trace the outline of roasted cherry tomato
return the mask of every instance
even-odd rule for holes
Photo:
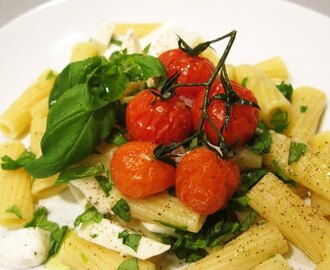
[[[185,155],[177,166],[176,177],[176,195],[189,209],[202,214],[211,214],[225,207],[228,200],[240,184],[240,173],[239,168],[234,160],[226,160],[222,159],[214,152],[204,147],[200,147],[194,149]]]
[[[149,90],[145,90],[136,95],[128,104],[126,111],[126,125],[129,139],[132,140],[148,141],[160,144],[166,144],[174,142],[180,142],[189,136],[193,129],[192,126],[190,111],[186,105],[182,101],[177,98],[171,98],[167,100],[163,100],[156,96]]]
[[[153,155],[153,151],[157,145],[150,142],[141,142],[133,141],[122,145],[116,150],[111,161],[111,176],[118,190],[124,195],[131,198],[144,198],[161,192],[174,185],[175,181],[175,168],[167,163],[154,159]]]
[[[180,49],[174,49],[163,52],[159,57],[159,58],[164,65],[168,76],[169,77],[173,76],[177,72],[181,73],[177,81],[179,83],[202,83],[207,82],[210,78],[215,69],[214,65],[211,61],[206,58],[199,56],[191,56],[182,50]],[[202,86],[196,86],[194,87],[180,87],[176,88],[176,95],[193,100],[197,95],[197,94],[206,88]]]
[[[242,145],[248,140],[249,140],[254,133],[259,119],[260,110],[254,106],[233,104],[229,123],[227,129],[224,129],[222,133],[225,139],[226,145],[231,145],[235,143]],[[207,108],[208,115],[219,130],[224,124],[226,113],[226,106],[224,101],[220,100],[212,100]],[[202,91],[197,97],[191,110],[194,129],[197,130],[198,128],[201,116],[201,110],[203,103],[204,94]],[[257,105],[257,100],[251,91],[234,82],[232,82],[233,89],[239,97],[253,102]],[[214,144],[217,144],[219,139],[218,134],[206,120],[204,128],[208,139]],[[224,93],[224,89],[221,83],[217,83],[213,84],[210,94],[210,98],[215,95]]]

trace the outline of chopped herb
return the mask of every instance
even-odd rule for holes
[[[102,173],[104,169],[104,167],[102,163],[97,163],[96,165],[92,166],[87,166],[77,167],[65,169],[61,172],[55,183],[55,185],[59,185],[64,184],[72,180],[78,179],[86,177],[94,176],[98,175]]]
[[[111,44],[115,45],[120,46],[122,45],[122,41],[121,41],[117,39],[111,38],[110,43]]]
[[[25,227],[37,227],[50,232],[51,233],[50,238],[50,247],[48,253],[48,257],[49,257],[56,254],[69,227],[65,226],[60,227],[57,223],[50,221],[49,222],[47,218],[48,216],[48,212],[46,208],[44,207],[39,207],[35,212],[33,218],[30,222],[25,225]]]
[[[114,184],[111,178],[110,177],[109,171],[108,169],[106,175],[99,175],[95,176],[95,178],[98,182],[101,188],[104,192],[107,198],[108,197],[109,197],[111,189]]]
[[[80,253],[82,261],[86,264],[88,263],[88,258],[87,257],[84,253]]]
[[[285,169],[283,169],[279,161],[277,160],[273,160],[272,163],[273,166],[275,171],[274,173],[278,176],[280,180],[281,180],[285,183],[291,184],[292,186],[296,186],[296,184],[292,179],[288,177],[286,172]]]
[[[94,239],[94,238],[98,237],[98,234],[91,234],[90,237]]]
[[[248,230],[254,222],[256,219],[258,215],[258,213],[252,210],[251,210],[248,215],[242,223],[241,221],[240,227],[240,231],[243,232]]]
[[[305,113],[306,112],[308,107],[306,106],[301,106],[300,108],[300,112],[303,113]]]
[[[247,77],[243,78],[243,79],[241,83],[242,86],[245,87],[246,87],[248,81],[248,77]]]
[[[173,228],[177,230],[184,231],[188,230],[187,229],[187,227],[185,226],[180,226],[172,224],[158,220],[153,220],[167,227]]]
[[[25,151],[15,160],[11,158],[7,155],[1,157],[2,162],[1,164],[1,168],[4,170],[15,170],[19,168],[23,167],[27,164],[33,160],[35,160],[36,157],[34,153],[27,151]]]
[[[276,132],[282,132],[287,128],[289,124],[288,119],[288,114],[287,112],[280,109],[277,109],[272,116],[271,121],[270,121],[273,128]]]
[[[23,217],[21,212],[16,204],[14,204],[14,205],[8,208],[5,212],[11,213],[16,215],[18,218],[22,219]]]
[[[56,73],[55,75],[54,71],[50,70],[52,71],[49,71],[46,77],[47,81],[48,80],[52,79],[56,77]]]
[[[77,227],[79,224],[91,221],[98,223],[102,220],[103,216],[95,207],[91,207],[87,209],[86,209],[84,213],[83,213],[78,216],[77,217],[74,222],[74,226]]]
[[[253,151],[255,153],[261,155],[268,153],[270,151],[272,143],[272,139],[268,129],[266,125],[263,121],[259,121],[256,131],[252,138],[251,138],[247,144]]]
[[[118,270],[139,270],[138,262],[137,258],[133,258],[135,257],[128,259],[121,263],[117,269]]]
[[[188,149],[191,150],[197,147],[198,145],[198,138],[196,137],[193,139],[192,139],[189,145]]]
[[[291,102],[292,95],[293,91],[293,88],[291,84],[286,84],[286,83],[282,81],[281,84],[277,85],[276,86],[278,90],[282,93],[287,100]]]
[[[144,46],[143,53],[144,54],[148,54],[149,51],[151,46],[151,43],[149,43],[145,48]]]
[[[141,239],[141,235],[132,233],[129,233],[126,229],[118,234],[118,238],[123,238],[123,244],[128,246],[132,248],[136,253]]]
[[[289,156],[288,159],[288,163],[289,165],[297,161],[300,157],[306,153],[307,149],[307,145],[303,143],[293,142],[292,142],[290,146]]]
[[[116,202],[116,203],[112,209],[113,212],[122,219],[127,222],[129,222],[131,219],[130,209],[129,205],[125,200],[121,198],[120,200]]]
[[[268,171],[264,169],[256,169],[245,172],[244,171],[241,175],[241,185],[240,190],[244,193],[245,193],[251,189]]]

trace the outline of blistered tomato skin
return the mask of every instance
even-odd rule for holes
[[[211,61],[206,58],[198,56],[191,56],[186,53],[180,49],[174,49],[164,52],[158,57],[165,67],[168,77],[170,77],[177,72],[181,73],[177,81],[179,83],[203,83],[207,82],[210,78],[215,69],[214,65]],[[206,88],[202,86],[196,86],[192,87],[180,87],[176,88],[176,92],[178,96],[182,96],[189,99],[194,100],[198,93],[204,90]]]
[[[204,147],[199,147],[187,153],[178,164],[176,174],[176,195],[188,208],[198,213],[209,215],[212,214],[226,206],[228,200],[237,189],[240,183],[240,172],[235,160],[224,160],[212,151]]]
[[[126,124],[129,140],[148,141],[160,144],[166,144],[176,142],[180,142],[187,138],[193,130],[190,112],[187,106],[180,100],[176,98],[172,98],[168,100],[162,100],[158,98],[149,90],[145,90],[136,95],[128,104],[126,111]]]
[[[236,143],[241,146],[249,140],[255,132],[257,124],[259,120],[260,110],[254,107],[245,105],[233,105],[228,128],[223,130],[223,135],[228,146]],[[218,129],[222,127],[224,123],[226,113],[225,102],[220,100],[213,100],[207,108],[207,113]],[[198,128],[201,115],[201,110],[203,103],[204,93],[200,93],[197,97],[191,111],[194,129],[197,130]],[[251,91],[232,81],[233,90],[242,98],[257,103],[257,100]],[[218,135],[206,120],[204,128],[208,139],[214,144],[218,144]],[[210,98],[217,94],[225,93],[223,87],[220,83],[214,83],[210,92]]]
[[[144,198],[161,192],[174,185],[175,181],[175,168],[168,164],[153,158],[153,151],[157,145],[150,142],[142,142],[132,141],[134,142],[129,142],[122,145],[116,150],[111,161],[110,168],[111,166],[111,176],[118,190],[124,195],[131,198]]]

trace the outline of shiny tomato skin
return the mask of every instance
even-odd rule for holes
[[[260,110],[254,107],[245,105],[233,105],[229,123],[227,130],[225,128],[222,134],[223,134],[227,145],[231,145],[237,142],[239,146],[243,145],[251,138],[255,131],[259,120]],[[216,126],[218,128],[222,127],[225,119],[225,103],[220,100],[213,100],[207,108],[207,113]],[[198,128],[201,115],[201,110],[203,103],[204,93],[200,93],[195,100],[194,104],[191,111],[194,129],[197,130]],[[257,100],[251,91],[234,82],[231,82],[235,92],[242,98],[252,101],[257,104]],[[218,135],[207,121],[205,121],[204,129],[208,139],[214,144],[218,144]],[[215,83],[212,87],[209,98],[217,94],[225,93],[221,83]]]
[[[172,98],[168,100],[162,100],[158,98],[149,90],[144,90],[134,97],[128,104],[126,111],[126,125],[129,139],[132,140],[148,141],[160,144],[165,144],[182,141],[188,137],[193,130],[190,111],[186,105],[182,101],[177,98]]]
[[[157,145],[150,142],[141,142],[133,141],[121,145],[115,152],[111,161],[110,168],[111,166],[111,177],[119,191],[124,195],[130,198],[144,198],[161,192],[174,185],[175,183],[175,168],[167,163],[154,159],[153,155],[153,151]]]
[[[225,207],[229,198],[238,187],[240,183],[240,172],[238,166],[234,160],[226,160],[222,159],[214,152],[204,147],[200,147],[192,150],[185,155],[177,166],[176,175],[176,182],[175,187],[177,196],[182,202],[186,206],[190,209],[198,213],[209,215]]]
[[[204,57],[198,56],[191,56],[180,49],[173,49],[166,51],[159,56],[160,61],[162,62],[165,67],[168,77],[170,77],[176,73],[176,72],[180,72],[180,75],[177,81],[179,83],[202,83],[207,82],[210,78],[215,69],[214,64],[208,59]],[[176,94],[192,100],[197,96],[197,94],[206,88],[202,86],[195,86],[193,87],[180,87],[176,88]]]

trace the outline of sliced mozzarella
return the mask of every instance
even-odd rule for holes
[[[130,247],[122,243],[124,239],[118,238],[119,233],[127,229],[112,221],[106,219],[102,219],[100,223],[91,223],[83,225],[78,232],[78,236],[83,238],[91,242],[110,249],[115,250],[124,254],[128,254],[143,260],[159,255],[170,249],[171,246],[164,244],[143,236],[141,238],[136,252]],[[136,233],[131,231],[128,233]]]
[[[196,44],[199,40],[199,34],[186,31],[177,27],[173,27],[168,25],[163,25],[140,40],[142,46],[146,46],[151,43],[148,53],[155,56],[158,56],[165,51],[171,49],[178,48],[178,36],[185,40],[188,44],[192,46]]]
[[[37,228],[25,228],[17,230],[8,231],[8,233],[1,236],[0,241],[0,265],[8,267],[13,267],[19,269],[28,269],[39,265],[44,262],[47,256],[49,248],[50,240],[50,233],[41,229]]]
[[[171,227],[164,226],[160,224],[150,223],[146,222],[142,222],[142,224],[145,228],[151,232],[158,233],[166,234],[169,235],[173,236],[177,236],[177,235],[174,228],[169,228]]]
[[[83,207],[86,207],[88,203],[88,201],[86,197],[84,195],[78,188],[71,184],[69,184],[69,189],[70,191],[77,203]]]
[[[127,53],[130,54],[137,53],[141,53],[142,51],[139,40],[138,39],[135,34],[134,30],[130,29],[129,29],[123,39],[123,44],[122,42],[121,50],[127,49]]]
[[[115,31],[115,24],[106,22],[102,22],[96,31],[93,35],[91,39],[95,42],[100,46],[100,49],[104,50],[109,46],[110,42],[111,39]]]

